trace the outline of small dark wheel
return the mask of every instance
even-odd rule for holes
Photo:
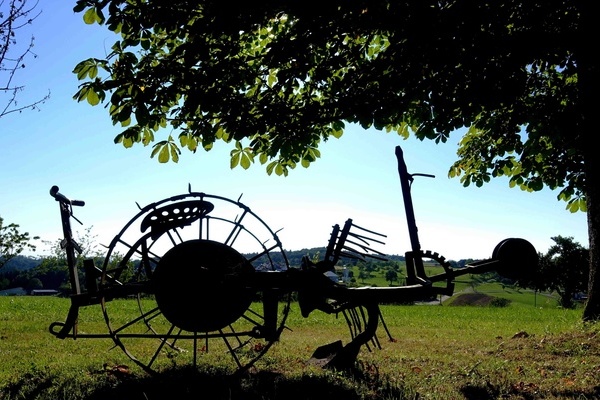
[[[534,276],[538,268],[539,261],[537,252],[534,246],[526,240],[521,238],[509,238],[500,242],[493,251],[492,258],[499,261],[501,265],[497,268],[497,272],[504,277],[510,279],[528,279]]]

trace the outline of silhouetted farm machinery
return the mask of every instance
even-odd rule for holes
[[[490,259],[475,262],[462,268],[453,268],[440,254],[421,250],[418,236],[410,190],[414,177],[429,175],[408,173],[399,145],[396,154],[412,250],[406,252],[406,285],[394,287],[349,287],[330,277],[341,258],[366,259],[385,259],[385,254],[374,249],[386,236],[357,225],[349,218],[343,226],[334,225],[323,258],[315,262],[305,256],[300,267],[291,267],[277,234],[258,216],[238,200],[192,191],[144,206],[111,241],[101,266],[90,259],[83,261],[85,283],[80,283],[77,255],[81,250],[73,238],[71,228],[74,207],[84,205],[83,201],[71,200],[52,187],[49,193],[59,202],[64,238],[62,244],[67,256],[72,291],[70,308],[65,321],[51,323],[50,332],[58,338],[108,338],[139,366],[149,373],[154,373],[163,361],[196,364],[213,356],[230,358],[232,368],[238,373],[246,370],[265,354],[286,328],[286,319],[296,294],[302,316],[307,317],[315,310],[344,317],[350,331],[350,341],[344,345],[341,340],[318,348],[314,354],[327,367],[346,369],[353,366],[362,347],[381,347],[376,332],[381,324],[389,335],[378,306],[384,303],[407,302],[443,295],[452,295],[456,276],[494,271],[512,279],[537,266],[537,252],[528,241],[518,238],[505,239],[496,246]],[[105,333],[91,333],[79,328],[79,308],[100,305],[107,328]],[[441,273],[428,277],[423,260],[428,258],[437,261],[443,268]],[[132,302],[136,303],[135,312],[131,315]]]

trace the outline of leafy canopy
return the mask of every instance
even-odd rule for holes
[[[584,182],[580,149],[584,142],[572,128],[578,119],[577,66],[573,46],[577,43],[578,11],[569,1],[543,0],[526,3],[511,1],[481,3],[465,1],[327,1],[314,8],[293,0],[235,3],[177,0],[78,0],[74,10],[89,24],[102,24],[119,36],[106,59],[85,59],[73,69],[82,83],[74,98],[95,105],[108,101],[111,122],[124,128],[114,140],[128,148],[136,144],[152,145],[151,155],[161,162],[178,161],[182,149],[210,151],[217,139],[232,144],[231,167],[249,168],[256,161],[266,166],[267,174],[286,175],[299,164],[306,168],[320,157],[319,143],[342,136],[347,123],[419,138],[445,142],[452,131],[465,127],[469,129],[460,143],[458,159],[448,172],[466,185],[481,185],[496,176],[508,176],[510,184],[532,192],[545,186],[562,189],[559,195],[572,211],[585,210]]]

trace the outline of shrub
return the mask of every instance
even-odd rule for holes
[[[511,300],[504,298],[500,298],[496,297],[492,299],[489,304],[490,307],[507,307],[510,305],[511,301]]]

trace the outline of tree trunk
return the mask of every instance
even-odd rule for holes
[[[597,37],[598,31],[597,27],[596,14],[591,8],[591,2],[584,0],[577,2],[581,13],[580,29],[581,35],[579,42],[579,52],[576,56],[578,61],[578,81],[580,98],[581,116],[576,133],[581,139],[585,167],[588,232],[590,257],[589,258],[590,267],[589,276],[588,297],[583,314],[583,320],[593,322],[600,320],[600,292],[599,249],[597,245],[598,231],[600,224],[600,182],[598,176],[598,153],[597,148],[594,144],[594,136],[597,136],[596,109],[596,100],[599,89],[598,81],[600,72],[594,55],[596,50],[590,42],[592,37]]]
[[[598,154],[592,154],[594,151],[586,151],[585,164],[587,193],[586,191],[589,247],[589,274],[588,297],[583,314],[583,321],[596,321],[600,320],[600,276],[598,262],[600,260],[599,253],[599,249],[597,245],[598,231],[600,224],[600,209],[598,200],[600,199],[599,189],[600,185],[597,175],[597,160]],[[596,147],[589,145],[590,149]]]
[[[589,267],[590,269],[589,274],[588,297],[583,314],[584,321],[596,321],[600,320],[600,274],[598,270],[599,250],[596,244],[598,235],[600,209],[598,205],[600,181],[598,181],[597,174],[594,170],[598,167],[593,164],[597,164],[592,154],[585,158],[586,165],[587,205],[588,235],[589,239]]]

